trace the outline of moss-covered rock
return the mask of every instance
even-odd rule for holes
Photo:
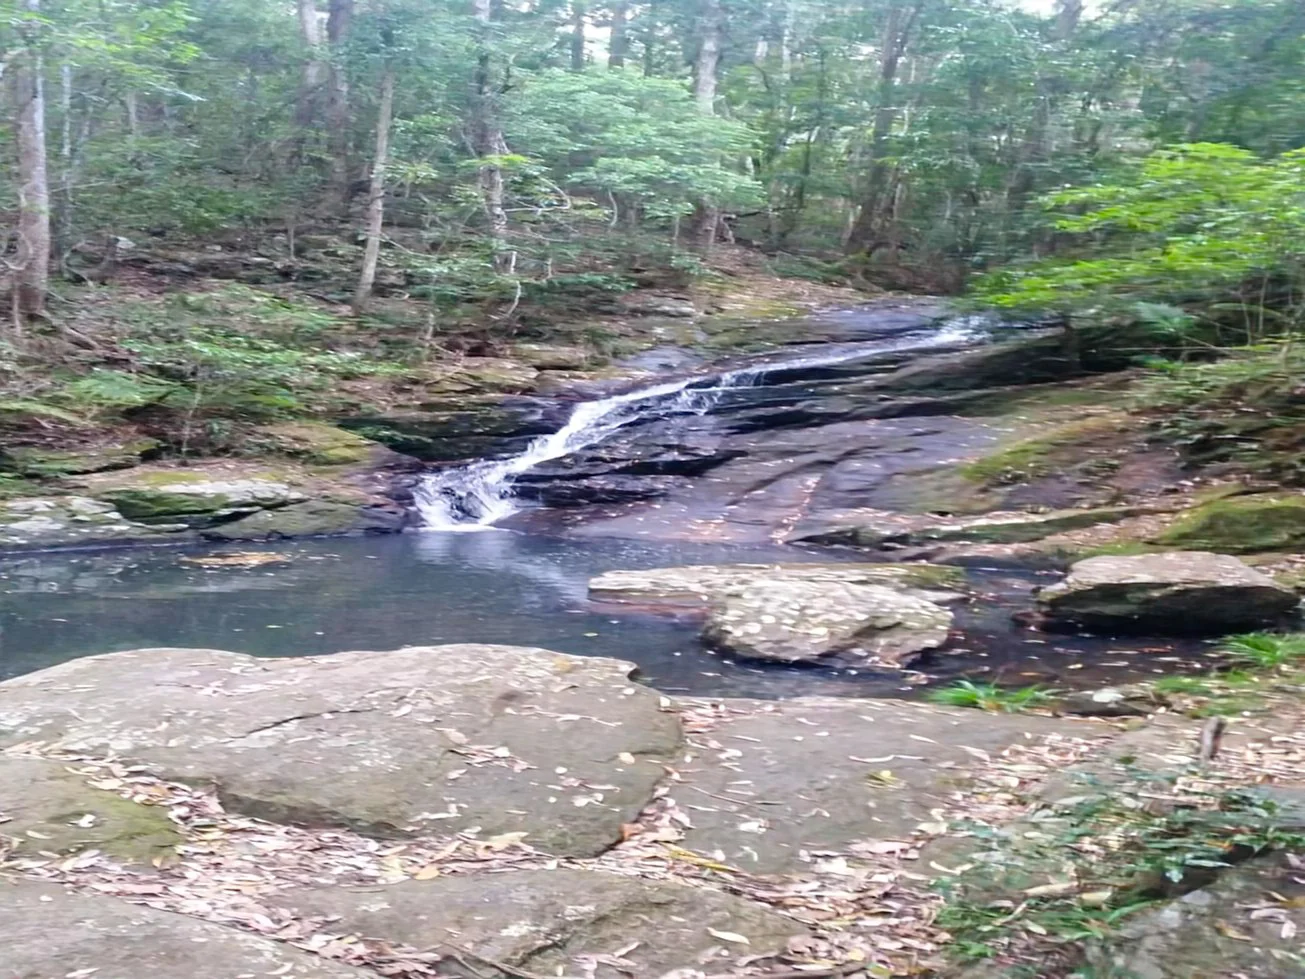
[[[1173,524],[1155,539],[1157,543],[1171,547],[1237,553],[1250,553],[1289,550],[1305,545],[1305,496],[1275,496],[1234,497],[1220,500],[1201,506]]]
[[[160,486],[130,485],[107,489],[97,494],[97,498],[113,504],[121,514],[129,519],[148,524],[181,522],[199,526],[230,516],[234,513],[286,506],[306,499],[304,494],[283,483],[258,479],[210,480],[199,478],[164,483]]]
[[[295,421],[263,427],[251,436],[250,444],[258,450],[293,457],[310,465],[327,466],[353,466],[366,464],[385,452],[385,447],[358,434],[330,425],[305,421]]]
[[[61,763],[37,758],[5,757],[0,758],[0,798],[6,821],[0,824],[0,833],[16,841],[20,855],[33,856],[41,851],[69,854],[93,847],[121,860],[148,862],[173,848],[183,840],[163,809],[137,803],[111,792],[88,785],[84,778],[71,772]]]
[[[0,458],[0,468],[30,478],[52,478],[132,468],[141,463],[143,459],[159,451],[161,444],[157,439],[144,438],[126,443],[60,451],[25,446],[6,448]]]
[[[199,534],[207,539],[223,541],[251,541],[320,536],[339,536],[360,533],[387,533],[401,530],[405,522],[405,515],[400,507],[360,506],[325,500],[312,500],[277,508],[262,510],[234,521],[202,529]]]

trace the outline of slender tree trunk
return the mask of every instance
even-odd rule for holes
[[[330,56],[328,71],[327,113],[326,113],[331,164],[331,202],[342,213],[347,213],[350,196],[350,120],[349,89],[345,50],[349,38],[354,9],[354,0],[330,0],[327,28],[327,40]]]
[[[484,208],[488,222],[496,269],[509,271],[515,266],[515,256],[506,249],[506,237],[508,222],[505,206],[505,188],[502,168],[495,159],[509,152],[499,123],[490,47],[490,28],[493,16],[492,0],[473,0],[473,14],[480,27],[479,49],[473,95],[475,109],[473,122],[475,149],[483,161],[479,171],[479,180]]]
[[[695,63],[694,96],[700,113],[712,117],[715,113],[723,24],[723,16],[719,0],[700,0],[698,24],[700,43]],[[704,252],[710,250],[716,239],[720,216],[713,202],[702,200],[696,206],[693,224],[693,236],[697,247]]]
[[[897,108],[894,103],[898,70],[924,1],[917,0],[911,8],[898,2],[889,8],[881,41],[877,104],[873,121],[868,155],[869,169],[859,211],[848,236],[847,249],[851,252],[872,250],[882,223],[885,201],[891,199],[890,189],[892,168],[887,158],[888,143],[897,117]]]
[[[384,218],[385,172],[388,162],[390,137],[392,125],[395,82],[395,73],[392,67],[387,67],[382,79],[381,94],[376,129],[367,212],[366,242],[362,269],[353,299],[354,315],[361,315],[366,309],[375,283]]]
[[[615,0],[611,9],[608,67],[613,69],[625,67],[629,47],[628,28],[628,0]]]
[[[305,48],[294,123],[302,130],[312,126],[319,119],[318,107],[331,70],[329,53],[326,49],[323,27],[315,0],[296,0],[302,40]]]
[[[51,239],[42,58],[35,49],[28,49],[13,70],[14,97],[17,112],[15,131],[18,154],[17,182],[18,186],[18,250],[14,264],[13,307],[19,321],[44,316],[48,288]],[[33,14],[40,14],[40,0],[26,0],[25,8]]]
[[[584,72],[586,65],[586,8],[582,0],[572,0],[572,28],[570,40],[570,67],[573,72]]]
[[[74,164],[74,149],[72,99],[74,76],[72,66],[64,63],[60,69],[60,108],[61,114],[60,169],[55,227],[56,247],[62,257],[71,246]]]

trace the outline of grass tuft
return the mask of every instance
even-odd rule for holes
[[[997,713],[1015,713],[1034,708],[1047,706],[1055,697],[1055,691],[1039,686],[1009,689],[988,683],[978,683],[968,680],[961,680],[950,686],[934,690],[929,693],[930,702],[941,705],[977,709]]]

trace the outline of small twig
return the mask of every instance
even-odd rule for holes
[[[833,967],[815,970],[793,970],[778,972],[758,974],[748,979],[837,979],[867,968],[867,962],[849,962]],[[741,979],[741,973],[708,975],[705,979]]]
[[[526,971],[477,953],[465,947],[445,942],[442,947],[452,950],[458,956],[469,958],[516,979],[550,979],[540,974]]]

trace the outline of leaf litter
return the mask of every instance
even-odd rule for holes
[[[1102,740],[1055,735],[1021,742],[994,756],[975,750],[972,777],[906,839],[850,841],[842,852],[818,852],[802,874],[761,876],[729,865],[721,855],[702,855],[678,845],[693,816],[674,796],[686,783],[671,769],[636,822],[622,826],[622,842],[593,859],[559,859],[534,850],[526,834],[508,833],[484,839],[476,830],[395,841],[374,839],[345,829],[306,829],[226,812],[213,791],[164,780],[121,760],[61,752],[33,744],[15,746],[6,752],[58,759],[93,786],[166,811],[185,839],[172,857],[156,860],[154,867],[128,867],[93,849],[71,856],[6,849],[0,836],[0,871],[58,883],[242,929],[384,976],[410,979],[471,974],[487,968],[517,979],[538,979],[532,973],[452,944],[419,950],[372,936],[342,934],[332,919],[298,915],[278,906],[277,893],[290,888],[332,886],[368,890],[405,880],[569,867],[724,891],[771,908],[810,929],[777,955],[751,955],[746,936],[727,931],[712,932],[720,946],[702,966],[679,969],[659,979],[709,979],[862,976],[868,979],[925,974],[940,963],[948,935],[933,922],[942,900],[927,884],[947,868],[921,863],[921,849],[959,822],[996,825],[1023,817],[1038,785],[1049,776],[1086,758]],[[706,738],[742,711],[713,703],[677,707],[691,743]],[[581,975],[593,976],[598,964],[628,972],[629,946],[617,954],[576,956]],[[474,751],[476,763],[505,763],[488,752]]]

